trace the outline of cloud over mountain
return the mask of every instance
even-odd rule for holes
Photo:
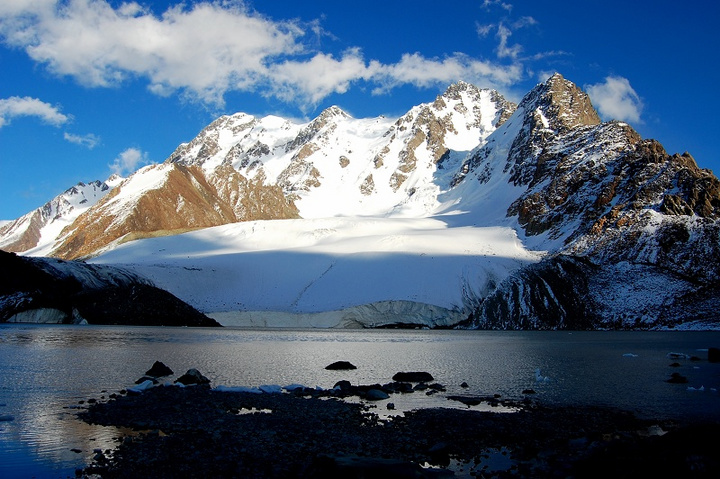
[[[643,108],[643,103],[639,96],[630,84],[629,80],[625,78],[616,76],[607,76],[605,82],[586,86],[588,94],[591,98],[603,117],[634,122],[640,122]]]
[[[264,16],[240,2],[205,2],[170,7],[160,15],[135,2],[124,3],[116,7],[104,0],[72,0],[62,3],[40,1],[0,6],[0,35],[6,44],[23,50],[36,62],[45,65],[54,75],[71,77],[81,84],[92,87],[108,87],[139,78],[147,81],[149,90],[159,95],[182,94],[193,100],[212,105],[223,105],[225,93],[234,91],[258,93],[290,102],[315,104],[332,93],[344,93],[352,82],[368,82],[377,94],[407,83],[424,87],[463,79],[495,87],[512,84],[522,77],[523,69],[517,58],[521,45],[507,46],[508,31],[499,32],[501,58],[509,58],[509,62],[492,61],[457,52],[438,58],[429,58],[419,53],[406,53],[394,64],[365,58],[360,48],[352,46],[339,55],[317,50],[311,46],[313,37],[317,36],[319,22],[279,21]]]

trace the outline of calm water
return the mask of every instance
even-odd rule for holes
[[[498,394],[519,399],[524,388],[536,389],[538,399],[546,403],[611,405],[635,411],[642,415],[706,417],[720,420],[720,365],[706,362],[708,346],[720,347],[720,332],[522,332],[259,330],[22,325],[0,325],[0,417],[13,416],[13,421],[0,421],[0,477],[68,477],[92,455],[93,448],[112,448],[119,430],[87,425],[75,419],[79,401],[106,395],[132,385],[156,360],[161,360],[179,374],[194,366],[210,379],[213,385],[246,386],[298,383],[330,389],[341,378],[356,384],[385,383],[398,371],[419,370],[428,371],[448,389],[447,393],[430,398],[418,393],[391,398],[401,408],[462,405],[446,400],[446,394]],[[323,367],[337,360],[349,360],[359,368],[354,371],[326,371]],[[669,352],[699,356],[701,361],[680,360],[681,368],[670,368]],[[688,377],[689,385],[675,385],[664,382],[675,370]],[[536,369],[548,380],[537,382]],[[458,386],[464,381],[471,386],[466,390]]]

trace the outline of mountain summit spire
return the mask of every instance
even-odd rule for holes
[[[519,106],[529,112],[540,110],[545,118],[549,122],[547,126],[557,131],[565,131],[579,126],[590,125],[599,125],[601,121],[588,95],[572,82],[567,80],[560,73],[555,73],[544,82],[536,86],[521,102]]]

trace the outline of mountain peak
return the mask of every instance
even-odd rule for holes
[[[494,90],[480,88],[473,84],[461,80],[450,85],[442,94],[437,97],[436,101],[441,100],[461,100],[463,92],[464,93],[473,98],[479,98],[482,92],[490,92],[493,94],[500,96],[501,95]]]
[[[545,126],[560,131],[565,131],[578,126],[595,125],[602,123],[587,94],[571,81],[567,80],[559,73],[555,73],[544,82],[539,84],[521,101],[520,106],[527,112],[540,111],[549,124]]]
[[[350,118],[350,115],[343,110],[339,106],[333,105],[324,110],[318,115],[317,119],[327,120],[334,117]]]

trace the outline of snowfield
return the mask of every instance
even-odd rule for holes
[[[205,229],[180,235],[139,240],[124,244],[93,259],[92,263],[127,267],[226,325],[262,326],[331,327],[375,326],[391,323],[410,323],[422,325],[448,325],[464,319],[478,300],[513,271],[541,259],[542,253],[527,250],[510,227],[452,227],[438,218],[335,217],[335,218],[244,222]]]

